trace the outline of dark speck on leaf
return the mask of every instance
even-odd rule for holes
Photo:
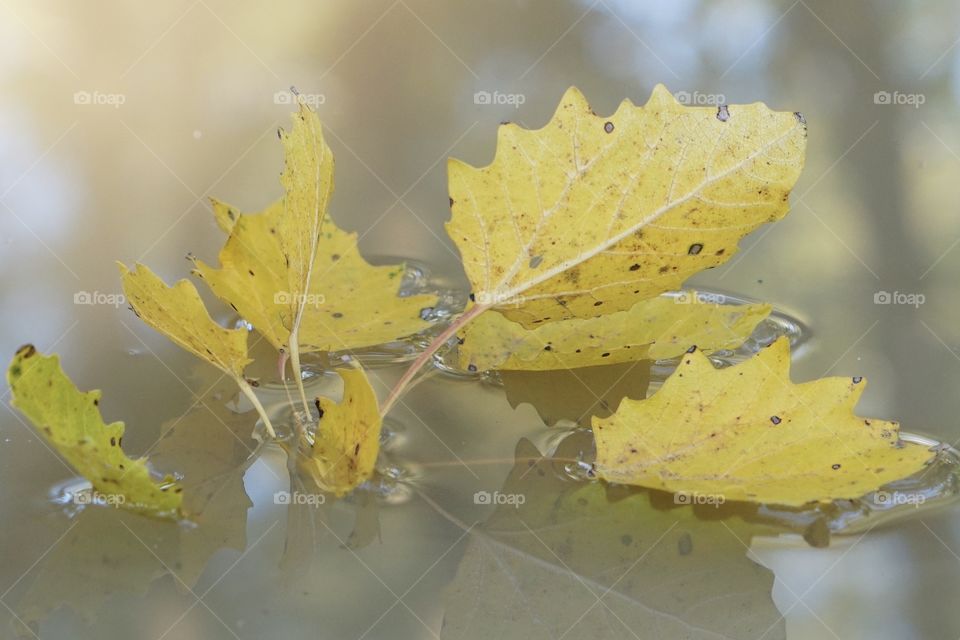
[[[248,270],[249,275],[251,276],[255,276],[254,271],[252,270]]]
[[[636,271],[640,269],[640,265],[635,263],[636,264],[631,265],[629,268],[630,271]]]
[[[422,320],[429,320],[430,316],[434,313],[434,307],[426,307],[421,310],[419,315]]]
[[[862,382],[863,378],[860,376],[855,376],[857,377],[853,377],[852,380],[853,384],[858,384]]]
[[[838,462],[837,464],[833,464],[831,468],[834,470],[838,470],[842,467],[841,466]]]
[[[775,425],[779,425],[782,421],[780,417],[776,416],[771,416],[770,421]]]
[[[806,122],[805,118],[801,112],[794,112],[794,115],[798,122],[805,125],[807,123]]]
[[[475,294],[474,293],[470,293],[469,295],[469,299],[471,302],[475,302],[476,300]]]
[[[691,245],[688,249],[688,255],[698,255],[702,251],[703,247],[703,243],[696,243]]]
[[[334,318],[338,319],[343,317],[343,313],[339,312],[335,312],[331,314],[333,318]]]
[[[615,127],[613,123],[608,121],[604,125],[604,131],[609,134],[613,132]]]
[[[729,110],[727,105],[719,105],[717,111],[716,118],[722,122],[725,122],[729,120],[730,116]]]
[[[478,370],[477,369],[476,365],[472,364],[471,364],[466,368],[471,372],[475,372]]]
[[[610,352],[605,352],[601,354],[601,357],[608,357],[611,355]]]
[[[692,345],[687,351],[687,353],[691,353],[695,352],[697,348],[696,345]]]

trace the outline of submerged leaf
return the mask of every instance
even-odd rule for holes
[[[648,359],[667,359],[683,354],[692,344],[709,351],[739,347],[772,309],[768,304],[728,305],[688,302],[697,300],[698,292],[688,291],[678,298],[660,296],[639,302],[628,310],[588,319],[567,319],[543,324],[534,329],[527,329],[497,313],[484,313],[466,327],[461,336],[459,355],[461,369],[472,366],[481,371],[492,369],[535,370],[563,369]]]
[[[499,638],[550,639],[570,637],[615,640],[626,638],[785,638],[783,619],[772,602],[773,573],[749,559],[747,549],[752,536],[773,532],[770,528],[747,524],[736,516],[719,521],[699,519],[691,506],[661,509],[654,506],[650,492],[633,491],[625,496],[610,496],[601,483],[572,481],[563,471],[564,444],[553,459],[544,456],[529,442],[523,439],[516,449],[516,465],[498,495],[505,498],[485,522],[470,529],[466,550],[453,582],[447,587],[441,639],[452,640]]]
[[[337,370],[344,383],[343,398],[339,404],[325,397],[317,400],[321,416],[309,458],[300,460],[301,468],[324,490],[341,497],[369,478],[373,472],[378,455],[381,420],[377,398],[365,372],[359,368]]]
[[[421,331],[430,325],[420,317],[421,310],[436,304],[436,295],[397,296],[404,271],[404,265],[373,266],[364,259],[357,246],[357,234],[342,231],[326,216],[314,259],[314,274],[308,292],[301,296],[307,303],[299,334],[300,352],[333,351],[356,349],[392,341]],[[214,202],[214,213],[220,227],[229,229],[230,236],[220,253],[220,268],[214,268],[201,261],[195,262],[196,272],[219,298],[232,306],[278,350],[288,345],[293,316],[289,299],[296,294],[288,288],[285,256],[282,245],[275,232],[286,215],[282,200],[260,213],[243,214],[230,205]]]
[[[589,429],[592,416],[608,416],[617,408],[624,397],[645,398],[650,379],[651,361],[637,361],[602,366],[536,371],[506,370],[499,373],[507,400],[514,409],[523,403],[530,403],[546,424],[550,427],[565,418]]]
[[[684,357],[677,369],[654,395],[644,400],[624,400],[613,416],[592,421],[597,445],[596,468],[601,477],[614,482],[638,485],[675,492],[721,495],[726,499],[797,506],[810,502],[858,498],[883,485],[919,472],[932,455],[927,447],[900,441],[898,423],[858,417],[852,412],[867,382],[861,378],[825,378],[795,385],[789,377],[790,349],[788,339],[783,338],[742,364],[716,370],[710,360],[696,349]]]
[[[528,328],[545,321],[573,317],[586,318],[631,308],[636,302],[679,287],[688,276],[726,261],[737,249],[738,240],[763,223],[780,219],[788,210],[787,197],[802,168],[807,128],[794,113],[772,111],[760,103],[717,108],[685,107],[659,84],[646,105],[638,107],[625,100],[613,116],[597,117],[577,88],[568,89],[550,123],[538,130],[526,130],[513,123],[500,126],[495,161],[480,169],[452,159],[448,166],[452,217],[446,228],[459,249],[478,304],[491,306]]]
[[[160,482],[153,480],[144,458],[135,460],[126,456],[121,447],[125,427],[123,422],[105,423],[98,407],[101,394],[99,390],[80,392],[63,371],[57,355],[46,356],[41,354],[30,344],[18,350],[9,367],[7,377],[13,396],[12,404],[24,414],[48,443],[56,449],[77,472],[90,481],[97,492],[128,508],[157,515],[176,515],[181,505],[181,487],[169,476]]]
[[[225,329],[211,318],[192,283],[184,279],[169,287],[145,265],[137,264],[132,272],[123,263],[118,263],[121,275],[124,292],[134,311],[144,322],[193,354],[215,366],[235,379],[242,379],[244,368],[251,362],[247,352],[247,331],[243,329]]]

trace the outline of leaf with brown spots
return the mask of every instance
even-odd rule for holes
[[[352,350],[393,341],[422,331],[430,325],[419,317],[422,309],[436,305],[435,295],[398,296],[405,265],[370,265],[359,252],[357,234],[341,230],[326,216],[315,254],[314,273],[309,289],[303,298],[308,303],[300,326],[299,345],[302,353]],[[286,214],[281,200],[259,213],[239,213],[236,207],[214,201],[214,211],[218,224],[231,234],[219,255],[220,268],[215,268],[199,260],[195,261],[195,271],[219,298],[230,305],[277,349],[288,348],[293,318],[289,298],[294,295],[287,285],[286,262],[281,244],[275,232]]]
[[[711,351],[738,347],[748,338],[758,324],[769,314],[771,308],[768,304],[726,305],[701,302],[697,291],[685,291],[682,297],[657,297],[639,302],[628,310],[588,319],[571,319],[545,323],[529,330],[497,313],[484,313],[463,329],[458,354],[461,368],[474,367],[478,370],[542,370],[565,369],[648,359],[666,359],[681,355],[692,345]]]
[[[26,345],[17,351],[7,371],[7,380],[12,392],[12,404],[29,419],[38,433],[81,475],[91,482],[95,490],[113,504],[118,503],[127,508],[165,517],[178,515],[182,499],[181,488],[170,475],[160,480],[153,478],[144,459],[132,459],[126,456],[121,447],[125,427],[123,422],[104,423],[99,408],[100,390],[81,392],[63,371],[57,355],[44,356],[31,345]]]
[[[612,482],[639,485],[678,493],[719,495],[730,500],[797,506],[817,501],[858,498],[886,484],[921,471],[933,455],[927,447],[900,440],[898,423],[858,417],[852,412],[867,382],[861,378],[825,378],[794,385],[789,376],[790,351],[788,338],[782,338],[746,362],[718,370],[698,349],[688,354],[656,393],[644,400],[625,399],[613,416],[592,420],[597,446],[596,468],[600,476]]]
[[[343,397],[339,404],[328,398],[317,398],[321,416],[312,444],[302,448],[310,451],[309,457],[300,457],[299,467],[321,490],[332,493],[338,497],[348,493],[372,475],[379,452],[379,443],[381,419],[376,395],[365,372],[358,367],[338,370],[344,385]]]
[[[639,107],[625,100],[611,117],[596,116],[577,88],[568,89],[552,119],[540,130],[526,130],[513,123],[500,126],[495,161],[481,169],[452,158],[448,166],[452,216],[446,230],[459,248],[478,305],[491,307],[528,328],[548,320],[591,317],[628,309],[637,302],[679,287],[691,274],[719,265],[736,252],[739,239],[762,224],[780,219],[788,211],[787,197],[802,169],[807,128],[794,113],[772,111],[762,104],[731,105],[720,119],[716,107],[688,107],[680,104],[659,84],[646,105]]]

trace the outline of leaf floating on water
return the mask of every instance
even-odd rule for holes
[[[322,490],[330,492],[339,497],[348,493],[372,475],[379,452],[379,442],[381,419],[377,397],[364,371],[359,368],[337,370],[344,383],[344,392],[341,402],[337,403],[327,398],[318,398],[321,417],[309,458],[300,460],[300,466],[316,483]]]
[[[570,481],[556,468],[564,463],[543,456],[530,442],[522,440],[516,450],[517,462],[499,495],[524,497],[522,504],[501,503],[485,522],[470,529],[466,550],[454,580],[445,591],[446,608],[440,637],[446,640],[501,638],[543,639],[564,637],[615,640],[634,637],[707,639],[724,638],[785,638],[783,619],[772,601],[773,573],[746,557],[752,536],[774,531],[731,517],[722,522],[698,519],[690,505],[661,510],[651,505],[649,493],[637,490],[622,499],[610,500],[603,484]]]
[[[169,287],[145,265],[137,264],[133,271],[118,262],[124,291],[134,311],[144,322],[186,350],[216,367],[236,380],[242,380],[245,367],[251,362],[247,350],[247,331],[243,329],[225,329],[211,318],[195,287],[189,280],[183,279]]]
[[[565,369],[648,359],[668,359],[682,354],[693,344],[707,351],[736,348],[742,344],[772,309],[769,304],[729,305],[697,302],[699,293],[687,290],[680,298],[657,297],[639,302],[628,310],[588,319],[569,319],[542,324],[530,330],[498,313],[483,313],[462,332],[459,356],[461,368],[472,366],[481,371],[492,369],[511,370],[536,370]]]
[[[446,228],[459,249],[478,304],[496,306],[501,313],[529,328],[546,321],[573,317],[586,318],[631,308],[636,302],[676,288],[691,274],[721,264],[736,252],[739,239],[765,222],[776,221],[786,213],[788,195],[802,169],[807,129],[791,112],[773,112],[761,103],[729,106],[725,120],[718,119],[716,108],[684,107],[659,84],[646,105],[638,107],[625,100],[611,117],[595,116],[583,95],[575,88],[568,89],[550,123],[538,130],[526,130],[513,123],[500,126],[495,161],[480,169],[452,159],[448,167],[452,217]]]
[[[730,500],[798,506],[815,501],[858,498],[886,484],[919,472],[933,455],[927,447],[899,440],[898,423],[858,417],[852,412],[867,382],[861,378],[825,378],[794,385],[789,376],[790,353],[789,340],[782,338],[742,364],[716,370],[708,358],[696,349],[684,357],[677,369],[654,395],[644,400],[625,400],[613,416],[592,421],[598,450],[596,464],[599,475],[609,481],[644,486],[668,491],[720,495]]]
[[[349,233],[337,227],[326,212],[333,187],[334,163],[332,153],[324,141],[319,118],[303,105],[294,117],[294,131],[282,134],[286,163],[281,181],[286,195],[261,213],[243,214],[236,207],[214,200],[212,204],[215,220],[230,237],[219,253],[220,269],[196,260],[196,272],[220,299],[231,305],[277,349],[289,349],[291,334],[296,331],[300,352],[343,351],[390,342],[422,331],[430,325],[419,317],[422,309],[436,304],[436,295],[397,296],[405,267],[401,265],[373,266],[360,255],[356,233]]]
[[[356,234],[341,230],[326,215],[317,249],[310,289],[303,297],[307,302],[300,329],[300,350],[306,352],[351,350],[390,342],[422,331],[431,325],[420,317],[421,310],[437,303],[437,296],[422,294],[404,297],[398,295],[405,267],[401,265],[373,266],[359,252]],[[196,272],[219,298],[229,304],[277,349],[286,348],[289,341],[291,322],[290,297],[283,248],[274,232],[285,215],[282,200],[260,213],[242,214],[234,207],[214,201],[216,220],[232,220],[226,211],[230,211],[234,221],[229,237],[219,256],[221,268],[214,268],[199,260],[195,262]]]
[[[81,475],[92,483],[93,488],[112,503],[118,503],[127,508],[165,517],[177,516],[182,501],[181,488],[170,476],[159,482],[152,477],[144,459],[132,459],[126,456],[121,447],[125,427],[123,422],[105,423],[99,410],[100,390],[81,392],[63,372],[57,355],[46,356],[40,353],[30,344],[18,349],[7,371],[7,380],[12,392],[14,406],[29,419],[39,434]]]

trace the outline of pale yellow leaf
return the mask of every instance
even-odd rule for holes
[[[461,332],[459,359],[461,368],[519,370],[565,369],[646,359],[666,359],[682,354],[693,344],[706,351],[735,348],[742,344],[758,324],[769,314],[771,308],[768,304],[728,305],[698,302],[698,292],[688,291],[681,297],[657,297],[639,302],[628,310],[588,319],[570,319],[541,324],[530,330],[498,313],[484,312]]]
[[[300,351],[305,352],[352,350],[389,342],[420,332],[430,325],[420,317],[422,309],[436,304],[437,296],[421,294],[403,297],[398,296],[405,265],[373,266],[364,259],[357,246],[357,234],[342,231],[327,217],[316,251],[314,272],[308,292],[302,296],[306,304],[299,335]],[[289,300],[296,294],[287,287],[286,260],[276,231],[287,214],[281,200],[260,213],[243,214],[235,207],[214,201],[214,211],[218,224],[231,233],[219,256],[221,268],[214,268],[199,260],[195,262],[196,272],[219,298],[228,303],[278,350],[288,345],[293,318]]]
[[[123,263],[118,263],[125,295],[135,313],[147,324],[163,334],[183,348],[220,369],[239,382],[243,379],[244,368],[251,362],[247,350],[247,331],[243,329],[227,329],[221,326],[210,317],[194,285],[188,280],[181,280],[169,287],[145,265],[137,264],[132,272]]]
[[[632,307],[638,301],[679,287],[688,276],[726,261],[737,249],[738,240],[763,223],[780,219],[788,209],[787,199],[803,165],[807,129],[798,114],[772,111],[761,103],[718,107],[688,107],[680,104],[659,84],[647,104],[640,108],[625,100],[611,117],[596,116],[581,93],[573,87],[566,92],[552,120],[539,130],[527,130],[513,123],[500,126],[495,161],[480,169],[452,159],[448,166],[452,217],[446,228],[461,252],[477,304],[494,306],[506,316],[531,328],[536,323],[572,317],[587,318]]]
[[[301,459],[300,466],[323,490],[342,497],[368,478],[373,472],[378,455],[381,420],[377,398],[365,372],[359,368],[337,370],[344,383],[343,398],[339,404],[328,398],[318,398],[321,416],[309,458]]]
[[[732,367],[717,369],[699,350],[685,355],[677,369],[657,392],[645,400],[624,399],[615,415],[592,420],[597,446],[596,468],[600,476],[612,482],[633,484],[679,493],[712,495],[735,500],[796,506],[815,501],[858,498],[886,484],[919,472],[933,456],[927,447],[900,440],[898,423],[858,417],[852,412],[867,382],[861,378],[825,378],[794,385],[789,376],[790,351],[788,339],[782,338],[752,358]]]

